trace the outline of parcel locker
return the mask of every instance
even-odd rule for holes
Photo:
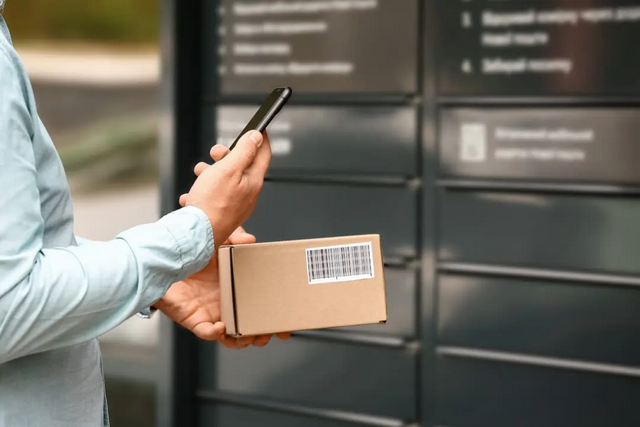
[[[290,0],[166,0],[163,47],[164,97],[168,120],[163,120],[163,213],[175,209],[178,196],[190,189],[195,163],[207,159],[211,145],[232,141],[273,86],[291,86],[295,95],[269,129],[274,157],[255,211],[245,225],[261,242],[377,232],[382,237],[389,323],[297,333],[287,342],[272,341],[266,348],[229,351],[214,343],[197,341],[187,330],[163,322],[158,414],[161,426],[395,427],[632,426],[639,424],[640,376],[640,145],[640,58],[634,45],[640,34],[640,0],[546,1],[380,0],[312,1]]]
[[[440,25],[438,50],[429,54],[438,62],[429,72],[438,80],[431,118],[436,121],[437,160],[429,159],[426,165],[438,164],[434,188],[425,190],[427,212],[435,208],[438,220],[428,226],[423,238],[434,241],[436,271],[424,277],[433,281],[432,295],[436,295],[435,336],[425,335],[434,346],[435,358],[426,360],[425,367],[435,364],[424,378],[437,378],[432,401],[426,400],[435,413],[427,425],[466,426],[633,426],[640,420],[635,402],[640,394],[639,365],[640,361],[637,314],[640,295],[640,254],[637,123],[640,55],[627,59],[630,44],[639,31],[639,1],[491,1],[470,2],[435,2]]]

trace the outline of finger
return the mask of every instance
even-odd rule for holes
[[[232,234],[242,234],[246,233],[246,230],[241,226],[240,226],[236,228]]]
[[[250,337],[245,337],[237,338],[236,341],[238,348],[245,348],[253,344],[256,339],[255,335]]]
[[[220,144],[214,145],[210,151],[210,155],[212,159],[216,162],[220,161],[221,160],[228,155],[230,151],[229,150],[226,146]]]
[[[268,170],[271,161],[272,155],[270,143],[268,136],[263,137],[263,142],[258,151],[253,162],[247,169],[246,173],[255,178],[256,179],[263,180]]]
[[[226,348],[233,349],[242,349],[247,347],[255,341],[255,337],[247,337],[237,338],[224,335],[219,340]]]
[[[179,199],[179,203],[181,207],[185,207],[186,206],[187,198],[187,194],[182,194]]]
[[[196,176],[200,176],[210,165],[204,162],[199,162],[194,168],[194,172]]]
[[[290,331],[289,333],[279,333],[275,335],[279,338],[279,339],[284,341],[288,340],[291,336],[291,335]]]
[[[238,227],[232,234],[229,238],[229,243],[234,245],[251,244],[255,243],[256,239],[254,235],[247,233],[242,227]]]
[[[215,324],[210,322],[204,322],[197,325],[193,328],[193,333],[198,337],[202,339],[211,341],[218,340],[224,335],[225,331],[225,325],[221,322],[216,322]]]
[[[220,337],[219,342],[222,344],[227,348],[233,348],[236,339],[227,335],[222,335],[224,336]]]
[[[232,347],[235,342],[235,338],[231,337],[227,335],[224,335],[220,337],[219,342],[225,346],[227,348],[234,348]]]
[[[239,175],[243,174],[253,163],[260,148],[263,144],[264,139],[261,133],[257,131],[250,131],[241,137],[233,151],[232,151],[219,163],[225,165],[232,173]]]
[[[256,243],[256,238],[254,235],[247,233],[243,233],[245,234],[241,234],[234,236],[230,237],[229,241],[231,245],[245,245],[252,244]]]
[[[256,347],[263,347],[267,345],[270,341],[272,337],[272,335],[261,335],[263,336],[258,336],[252,345]]]

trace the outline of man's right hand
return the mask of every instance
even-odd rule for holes
[[[266,175],[271,159],[271,151],[269,138],[256,131],[250,131],[241,138],[235,148],[231,152],[218,162],[202,171],[184,199],[186,206],[193,206],[202,210],[208,217],[211,223],[216,246],[226,241],[237,228],[248,219],[254,209]]]

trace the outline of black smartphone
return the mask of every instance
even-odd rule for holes
[[[292,93],[292,89],[288,87],[274,89],[263,103],[244,129],[231,145],[229,150],[233,150],[239,140],[243,135],[251,130],[256,130],[263,133],[267,128],[267,127],[289,99]]]

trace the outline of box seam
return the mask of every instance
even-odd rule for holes
[[[235,329],[235,335],[242,336],[239,326],[238,322],[237,309],[236,296],[235,281],[234,256],[234,247],[230,247],[229,254],[229,258],[231,274],[231,290],[233,313],[233,317]]]

